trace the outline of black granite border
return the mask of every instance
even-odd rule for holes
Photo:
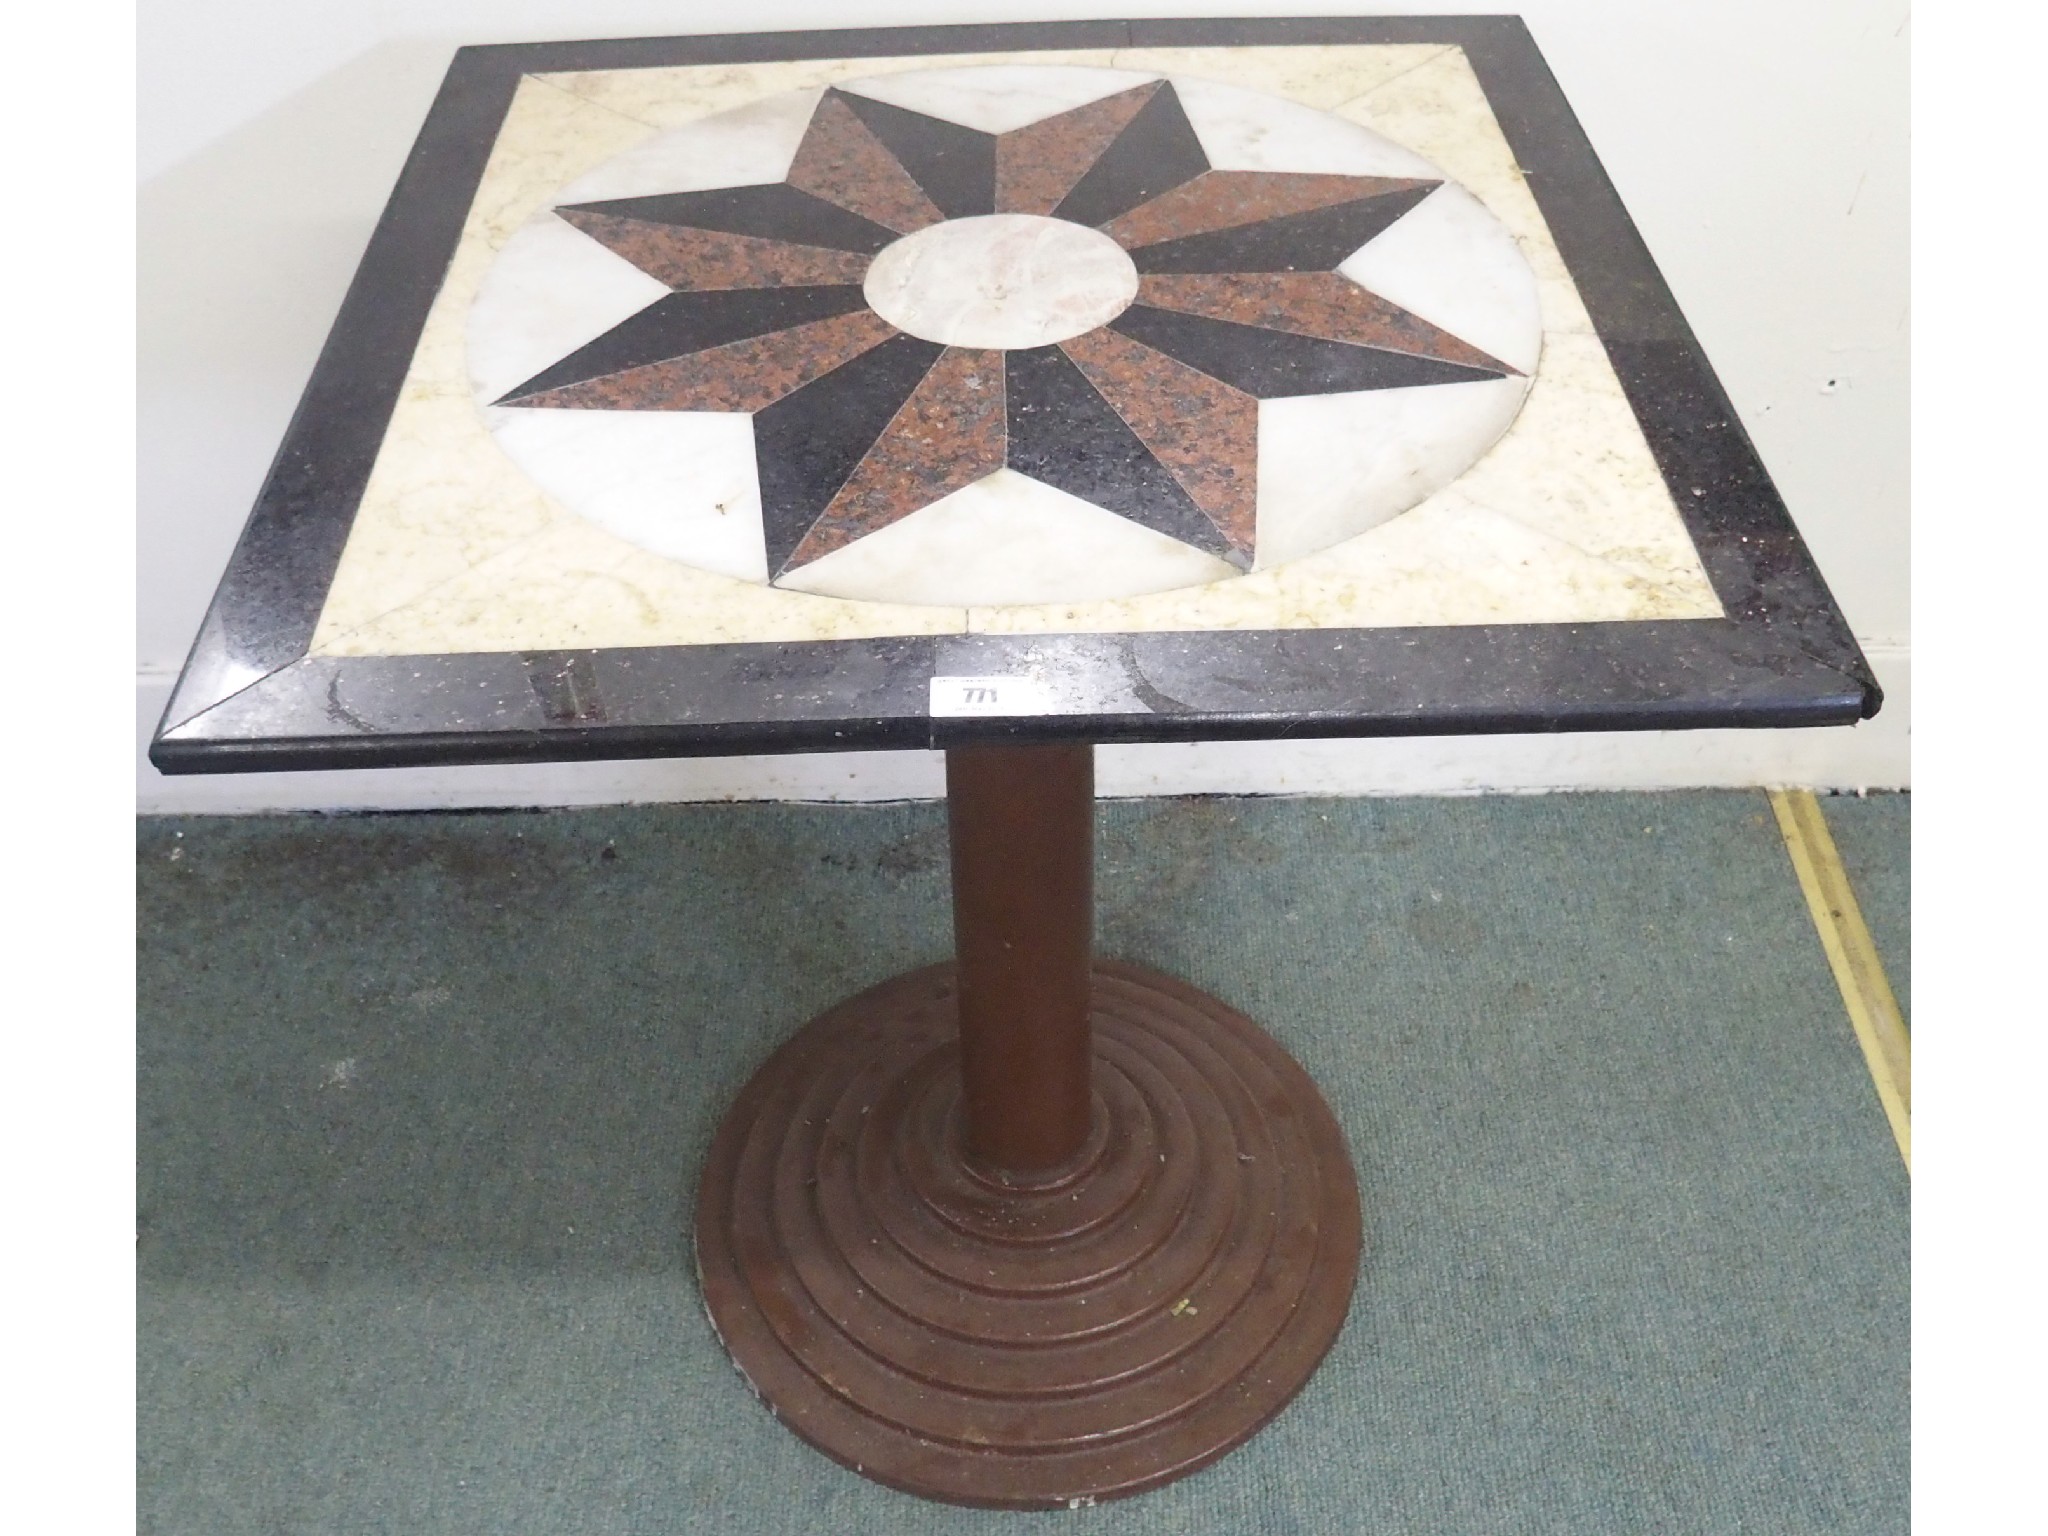
[[[1529,34],[1518,18],[1477,16],[1043,23],[501,45],[460,49],[371,240],[149,752],[166,773],[915,747],[993,738],[1129,741],[1817,725],[1867,718],[1880,703],[1875,681],[1743,429]],[[1599,624],[915,639],[388,658],[310,658],[305,653],[415,345],[520,76],[534,72],[1061,47],[1443,43],[1464,48],[1553,232],[1728,615],[1727,619]],[[931,720],[927,690],[931,675],[1038,675],[1056,690],[1060,713],[1007,719]]]

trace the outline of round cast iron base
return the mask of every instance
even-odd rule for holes
[[[1093,968],[1094,1106],[1090,1138],[1070,1166],[1023,1186],[969,1165],[961,1149],[953,966],[905,974],[826,1011],[775,1053],[743,1091],[716,1135],[700,1190],[695,1239],[704,1299],[716,1330],[753,1388],[795,1433],[860,1474],[927,1498],[985,1506],[1075,1506],[1139,1492],[1195,1471],[1253,1436],[1301,1389],[1334,1340],[1349,1305],[1361,1245],[1357,1188],[1340,1130],[1309,1076],[1251,1020],[1182,982],[1135,966],[1098,961]]]

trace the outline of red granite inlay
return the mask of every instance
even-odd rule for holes
[[[996,146],[996,211],[1046,215],[1054,209],[1164,82],[1156,81],[1112,95],[1000,135]]]
[[[829,93],[820,100],[786,178],[790,185],[836,204],[898,233],[908,233],[940,221],[945,217],[898,160],[839,97]]]
[[[645,272],[679,292],[802,285],[857,283],[863,279],[870,258],[863,254],[795,244],[775,239],[654,223],[584,210],[564,209],[560,217]]]
[[[1424,180],[1303,173],[1211,170],[1113,219],[1103,229],[1128,250],[1182,237],[1236,227],[1436,183]]]
[[[924,377],[793,552],[785,569],[794,569],[883,528],[1002,467],[1007,447],[1003,353],[992,350],[948,348]]]
[[[755,412],[898,333],[870,310],[862,310],[648,364],[521,398],[519,406],[618,410]]]
[[[1248,557],[1254,549],[1256,503],[1257,405],[1256,398],[1109,328],[1099,328],[1059,344],[1123,420],[1169,471],[1234,548]]]
[[[1142,304],[1289,333],[1328,339],[1518,375],[1519,371],[1380,297],[1338,272],[1223,274],[1149,274],[1142,276],[1138,302]]]

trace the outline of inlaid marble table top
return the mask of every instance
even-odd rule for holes
[[[529,45],[461,50],[376,233],[151,751],[166,771],[912,746],[986,737],[1120,739],[1846,723],[1877,708],[1875,684],[1738,423],[1521,24],[1505,17],[1363,21],[1083,23]]]

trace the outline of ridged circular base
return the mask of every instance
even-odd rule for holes
[[[741,1094],[716,1136],[701,1187],[695,1238],[705,1304],[738,1368],[791,1430],[857,1472],[915,1494],[956,1503],[1018,1507],[1072,1506],[1135,1493],[1194,1471],[1251,1437],[1302,1387],[1333,1342],[1349,1304],[1361,1242],[1356,1184],[1339,1127],[1307,1074],[1250,1020],[1181,982],[1137,967],[1098,960],[1091,983],[1096,1098],[1091,1136],[1072,1166],[1028,1187],[1008,1186],[966,1164],[960,1152],[954,975],[950,964],[903,975],[826,1011],[775,1053]]]

